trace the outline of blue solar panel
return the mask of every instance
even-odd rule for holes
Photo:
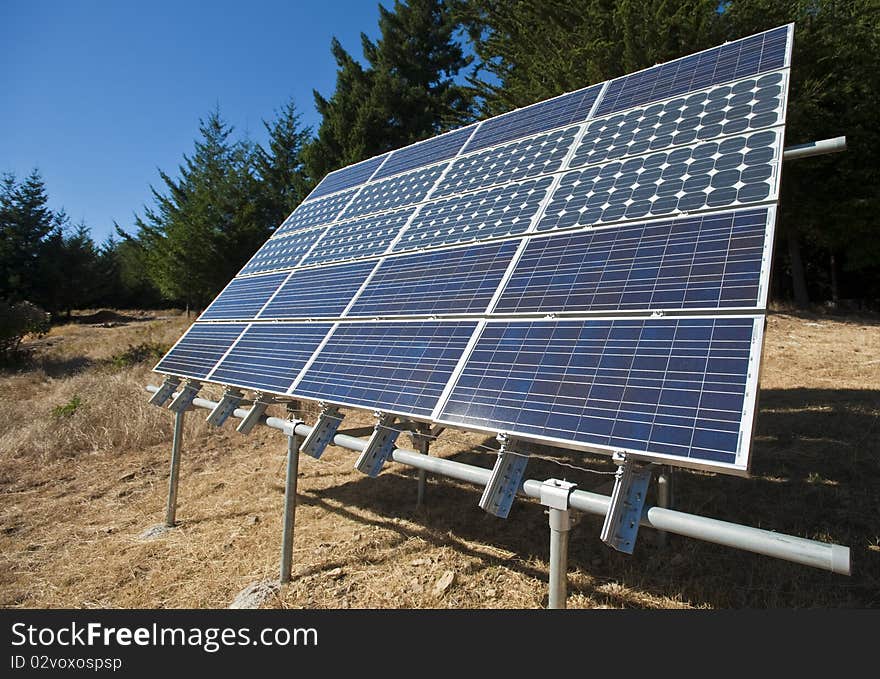
[[[358,195],[345,211],[343,215],[345,219],[352,217],[415,204],[423,200],[434,185],[447,164],[440,164],[399,175],[383,180],[372,182],[363,187]]]
[[[783,74],[778,72],[755,78],[750,78],[726,85],[720,85],[709,90],[672,99],[666,102],[633,109],[627,112],[593,120],[589,124],[568,167],[573,168],[622,158],[726,135],[738,134],[783,123],[784,99],[786,82]]]
[[[436,197],[478,189],[483,187],[515,181],[551,173],[559,170],[575,138],[579,128],[569,127],[514,142],[456,159],[431,196]]]
[[[195,323],[179,341],[160,361],[154,369],[156,372],[200,379],[207,377],[217,362],[232,345],[246,327],[246,324]]]
[[[474,322],[443,322],[422,321],[402,323],[372,323],[342,324],[333,333],[293,391],[293,395],[398,413],[428,416],[436,405],[476,326]]]
[[[602,88],[599,84],[525,107],[484,121],[462,151],[465,153],[533,134],[583,121],[587,118]]]
[[[506,241],[502,243],[485,244],[463,249],[442,250],[386,259],[380,266],[347,315],[375,317],[401,315],[429,315],[475,313],[485,313],[490,302],[518,246],[518,242]]]
[[[537,227],[538,231],[613,222],[707,209],[720,209],[764,201],[776,196],[781,140],[780,133],[774,130],[765,130],[748,135],[733,137],[607,163],[569,172],[563,176],[546,210]]]
[[[233,279],[200,317],[200,320],[214,320],[249,319],[255,316],[286,277],[285,273]]]
[[[375,265],[375,261],[363,261],[346,264],[297,270],[293,271],[290,276],[275,296],[257,318],[261,319],[339,317],[351,301],[355,294]]]
[[[247,329],[232,349],[219,364],[210,379],[224,384],[279,394],[285,393],[332,326],[328,323],[310,324],[273,323],[269,324],[253,324]]]
[[[392,249],[397,252],[431,246],[444,245],[523,233],[528,229],[552,183],[552,177],[543,177],[538,179],[507,185],[432,202],[423,206]]]
[[[531,240],[519,260],[494,310],[502,314],[522,312],[572,312],[612,310],[656,310],[755,307],[759,304],[759,290],[769,209],[764,209],[715,214],[600,229]]]
[[[297,232],[315,226],[331,222],[338,217],[342,210],[356,192],[352,190],[317,200],[309,200],[300,204],[288,218],[276,231],[276,235]]]
[[[507,322],[488,322],[443,408],[439,421],[610,449],[643,452],[702,462],[734,465],[743,460],[751,432],[741,432],[745,409],[756,395],[747,391],[753,330],[760,317],[725,317],[713,319],[681,318]]]
[[[714,85],[785,68],[788,49],[789,25],[778,28],[699,53],[612,80],[598,105],[595,115],[600,116],[648,103],[707,88]]]
[[[240,271],[239,275],[259,273],[265,271],[297,267],[303,257],[315,243],[327,227],[317,227],[315,229],[286,236],[274,237],[268,240],[257,252]]]
[[[301,263],[306,265],[331,262],[384,253],[393,240],[400,232],[413,212],[413,207],[394,212],[370,216],[334,224],[329,227],[324,237]]]
[[[309,195],[307,200],[311,200],[320,196],[360,185],[369,180],[376,170],[382,163],[388,154],[383,154],[329,173]]]
[[[436,162],[455,156],[473,132],[476,125],[470,125],[394,151],[373,179],[378,179]]]

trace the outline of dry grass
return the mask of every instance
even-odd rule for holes
[[[284,470],[284,442],[279,433],[263,428],[244,438],[229,425],[210,431],[200,415],[187,417],[177,528],[149,541],[140,534],[164,517],[171,415],[147,404],[143,384],[156,381],[147,363],[121,368],[112,361],[129,347],[148,343],[171,344],[188,322],[172,312],[152,320],[126,313],[121,316],[95,315],[54,329],[49,336],[33,343],[35,366],[0,378],[0,405],[6,417],[0,440],[0,605],[26,607],[225,607],[249,582],[277,576]],[[880,455],[877,424],[880,419],[880,326],[872,319],[838,319],[776,313],[769,318],[753,478],[747,480],[685,471],[676,474],[676,506],[682,510],[852,546],[854,575],[848,578],[674,536],[662,549],[645,530],[632,558],[611,551],[598,541],[599,517],[582,516],[571,534],[569,606],[583,608],[875,607],[880,601]],[[285,607],[537,607],[545,604],[548,535],[545,514],[536,502],[519,502],[506,522],[477,509],[477,488],[445,480],[431,480],[427,508],[416,511],[414,472],[393,463],[375,480],[353,471],[353,453],[331,447],[320,461],[301,458],[293,582],[266,605]],[[431,453],[489,467],[492,459],[479,447],[485,436],[449,431],[432,448]],[[533,479],[566,474],[583,488],[596,488],[597,478],[534,460],[527,471]],[[372,420],[367,413],[351,413],[343,425],[349,433],[364,435]],[[452,586],[442,593],[434,587],[448,570],[456,574]]]

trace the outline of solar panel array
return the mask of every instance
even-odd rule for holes
[[[527,107],[331,172],[258,251],[156,367],[158,372],[276,394],[368,409],[586,451],[625,452],[643,459],[734,473],[747,472],[780,173],[793,26],[788,25]]]

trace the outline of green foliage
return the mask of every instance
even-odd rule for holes
[[[82,400],[78,395],[74,395],[66,404],[55,406],[52,410],[52,415],[58,419],[72,416],[82,405]]]
[[[112,356],[109,362],[112,367],[118,369],[123,369],[146,362],[157,363],[169,349],[169,346],[155,342],[143,342],[139,344],[130,346],[123,351]]]
[[[5,361],[12,359],[19,351],[22,340],[28,335],[40,336],[49,331],[50,315],[32,303],[26,301],[11,303],[0,299],[0,360]]]

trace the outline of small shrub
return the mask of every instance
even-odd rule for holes
[[[30,335],[40,336],[48,332],[50,325],[50,315],[38,306],[26,301],[15,303],[0,300],[0,360],[7,361],[11,359],[19,352],[21,343],[25,336]]]
[[[53,417],[60,418],[70,417],[82,404],[82,400],[78,395],[74,395],[68,403],[54,407],[52,411]]]
[[[160,343],[150,342],[143,342],[137,345],[133,345],[129,347],[122,352],[111,357],[110,362],[113,367],[118,369],[122,369],[146,362],[156,363],[167,352],[168,347]]]

